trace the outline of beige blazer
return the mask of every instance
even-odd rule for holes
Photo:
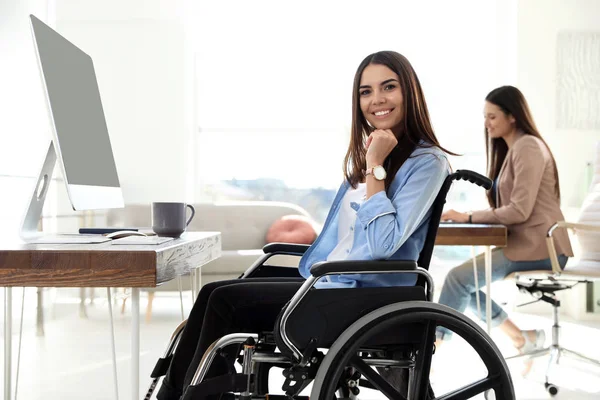
[[[493,223],[506,225],[508,229],[508,242],[503,254],[509,259],[513,261],[539,260],[549,258],[545,237],[550,227],[555,223],[564,219],[555,190],[554,164],[550,153],[542,141],[534,136],[525,134],[517,139],[508,152],[500,172],[496,192],[496,201],[497,207],[473,212],[472,217],[473,223]],[[569,256],[574,256],[566,230],[560,229],[553,232],[557,253]]]

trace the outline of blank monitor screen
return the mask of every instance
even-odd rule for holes
[[[57,151],[63,163],[65,176],[68,186],[74,185],[119,188],[120,186],[93,64],[92,58],[34,16],[30,16],[40,64],[56,136]],[[71,201],[75,207],[73,192],[69,191]],[[106,208],[110,208],[111,204],[106,204]]]

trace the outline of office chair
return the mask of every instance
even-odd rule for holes
[[[311,275],[280,313],[272,332],[255,334],[243,333],[229,334],[214,342],[205,354],[189,386],[182,396],[182,400],[201,399],[217,394],[226,399],[290,399],[309,400],[301,392],[312,382],[311,400],[354,399],[362,388],[376,389],[389,399],[425,400],[434,398],[428,379],[434,350],[435,332],[437,326],[447,327],[468,341],[486,366],[488,373],[486,377],[440,397],[447,400],[467,399],[492,390],[498,399],[513,400],[515,396],[510,373],[501,354],[489,336],[469,318],[446,306],[432,303],[433,281],[428,269],[446,195],[453,180],[464,179],[485,187],[492,187],[489,179],[473,172],[458,170],[446,179],[433,205],[426,240],[418,261],[341,261],[316,263],[311,269]],[[314,283],[328,275],[357,273],[406,273],[419,275],[416,286],[339,289],[314,289]],[[290,274],[290,267],[278,271],[276,266],[263,265],[272,255],[282,254],[301,256],[310,246],[275,243],[264,246],[265,255],[242,275],[241,279],[258,276]],[[242,372],[208,380],[204,379],[215,357],[229,346],[235,346]],[[151,376],[153,380],[146,399],[150,398],[159,378],[165,374],[184,326],[182,323],[173,335],[164,357],[159,360]],[[284,368],[283,395],[269,394],[269,370],[273,367]],[[402,385],[396,386],[387,381],[391,371],[402,376]],[[319,349],[329,349],[324,355]]]
[[[545,387],[549,394],[554,395],[558,393],[558,387],[549,381],[549,374],[554,363],[558,364],[562,356],[570,357],[600,367],[600,360],[595,360],[560,345],[560,334],[559,311],[561,303],[556,294],[557,292],[570,289],[579,284],[600,280],[600,143],[598,149],[599,155],[596,161],[596,176],[592,184],[591,189],[583,203],[578,223],[560,221],[554,224],[547,233],[546,240],[552,266],[552,272],[544,271],[517,272],[508,276],[507,279],[514,278],[519,289],[532,295],[539,301],[543,301],[553,306],[552,344],[545,348],[507,358],[529,357],[533,358],[550,355],[545,374]],[[581,248],[581,253],[577,259],[570,259],[564,270],[560,267],[552,236],[556,229],[570,229],[575,233]]]

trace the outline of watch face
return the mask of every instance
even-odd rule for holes
[[[373,169],[373,173],[374,177],[378,180],[384,180],[386,177],[386,173],[385,169],[381,166],[378,166]]]

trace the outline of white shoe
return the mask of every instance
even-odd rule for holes
[[[524,345],[517,349],[522,354],[524,354],[543,349],[545,342],[546,338],[544,330],[535,330],[535,340],[531,341],[529,333],[525,331],[521,331],[523,336],[525,340]]]

